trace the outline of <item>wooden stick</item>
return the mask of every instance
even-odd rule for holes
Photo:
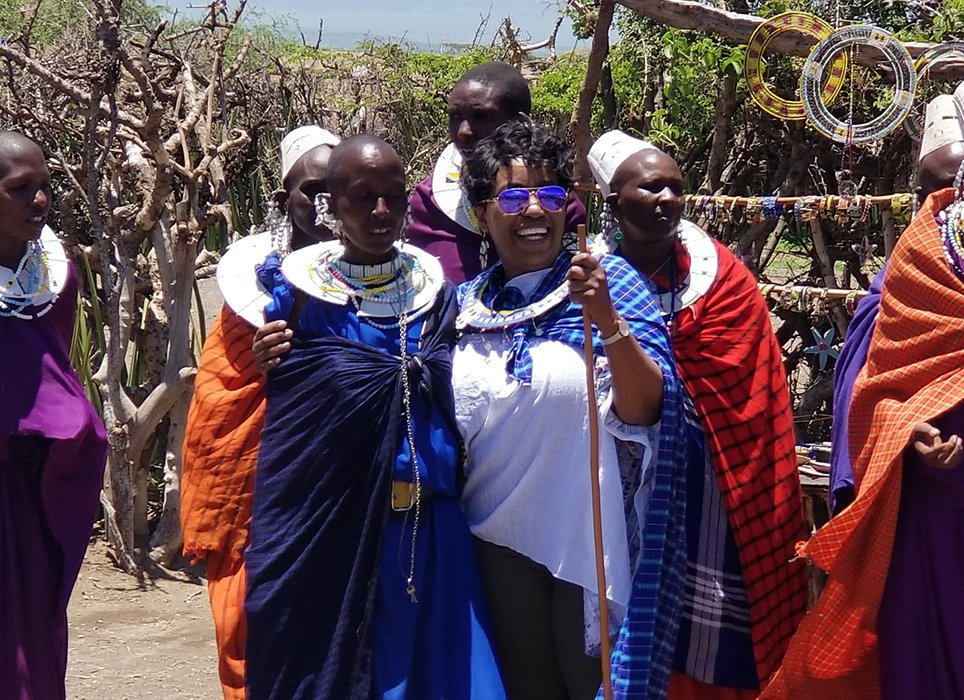
[[[592,326],[587,310],[583,307],[582,314],[585,340],[584,347],[586,370],[586,381],[590,436],[590,471],[591,495],[600,621],[602,684],[604,700],[612,700],[611,661],[611,648],[609,632],[609,619],[602,525],[599,467],[599,420],[595,386],[595,362],[592,339],[593,335]],[[577,226],[579,251],[587,253],[586,227],[583,223]]]

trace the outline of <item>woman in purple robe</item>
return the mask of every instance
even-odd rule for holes
[[[106,439],[103,426],[70,365],[69,352],[76,305],[76,278],[56,237],[45,224],[51,201],[50,175],[40,146],[15,132],[0,132],[0,338],[3,342],[3,360],[0,364],[0,698],[7,700],[62,700],[65,696],[67,641],[66,606],[82,561],[96,512],[106,453]]]

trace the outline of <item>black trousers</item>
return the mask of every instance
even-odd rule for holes
[[[591,700],[595,697],[601,682],[601,661],[584,653],[583,589],[574,584],[556,579],[547,568],[512,550],[476,538],[475,542],[485,591],[491,614],[497,652],[509,700]]]

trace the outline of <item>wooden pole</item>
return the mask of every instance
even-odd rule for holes
[[[584,349],[586,369],[586,381],[590,436],[590,479],[598,597],[599,601],[602,679],[603,696],[605,700],[612,700],[611,661],[611,649],[609,629],[609,618],[602,525],[599,467],[599,420],[595,386],[595,363],[592,339],[592,326],[587,310],[583,308]],[[587,253],[586,227],[583,223],[577,226],[579,251]]]

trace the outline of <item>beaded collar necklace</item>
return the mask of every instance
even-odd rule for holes
[[[45,227],[41,239],[28,241],[23,255],[14,271],[0,265],[0,317],[13,317],[25,320],[30,320],[41,317],[53,308],[66,278],[66,257],[62,247],[51,230]],[[53,269],[51,257],[56,258],[57,269]]]
[[[354,306],[358,316],[372,326],[383,329],[400,327],[399,321],[404,316],[409,324],[430,309],[442,285],[443,277],[440,266],[435,258],[408,246],[395,247],[395,253],[389,261],[375,265],[352,264],[342,259],[343,247],[337,240],[303,248],[288,255],[283,262],[283,272],[292,283],[313,296],[329,303]]]
[[[565,281],[543,298],[518,309],[494,310],[484,303],[483,298],[492,278],[480,285],[456,319],[456,328],[460,331],[470,327],[482,330],[503,329],[511,327],[538,317],[566,300],[569,295],[569,283]]]

